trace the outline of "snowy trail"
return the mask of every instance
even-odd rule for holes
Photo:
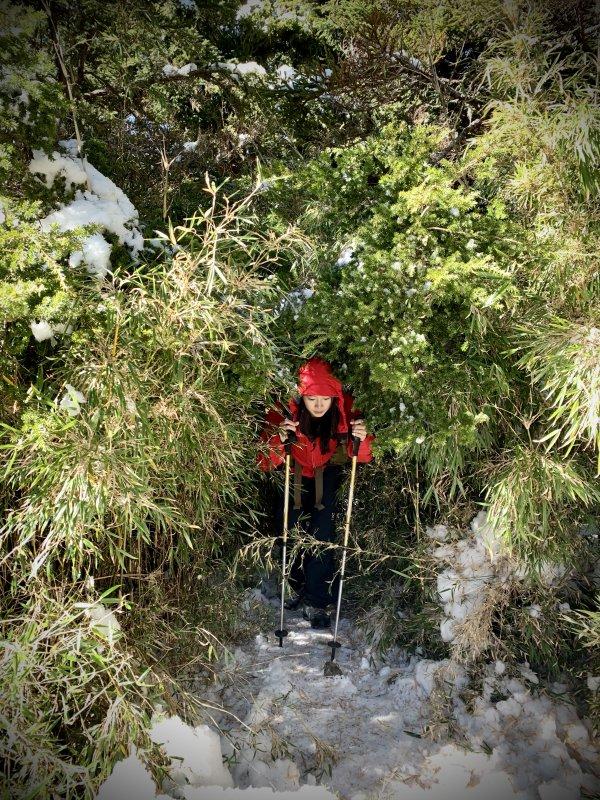
[[[305,784],[325,786],[341,800],[410,800],[418,798],[518,798],[522,800],[559,800],[592,796],[600,791],[600,782],[592,770],[598,770],[599,756],[573,706],[545,694],[521,676],[508,678],[500,662],[490,665],[482,695],[473,695],[467,712],[468,680],[462,667],[448,660],[432,661],[395,651],[384,667],[376,664],[362,635],[342,618],[338,637],[343,645],[336,658],[344,673],[342,677],[324,678],[323,667],[331,652],[326,646],[332,632],[312,630],[298,613],[286,613],[288,636],[280,649],[274,633],[260,634],[249,647],[235,650],[235,663],[222,676],[221,702],[250,728],[221,720],[236,750],[223,738],[235,787],[267,787],[279,791],[291,791]],[[438,742],[421,735],[435,724],[441,732]],[[453,741],[447,729],[438,727],[450,716]],[[554,683],[549,689],[560,695],[566,687]],[[258,591],[253,592],[253,601],[265,602]],[[241,699],[238,686],[247,683]]]
[[[151,735],[171,759],[171,777],[158,787],[135,751],[118,764],[100,790],[98,800],[270,800],[532,800],[575,800],[600,797],[600,748],[589,737],[590,726],[579,718],[563,684],[553,683],[544,689],[526,664],[510,669],[501,662],[488,663],[484,680],[473,688],[463,667],[448,659],[434,661],[395,650],[387,654],[385,665],[373,655],[361,632],[342,618],[338,636],[343,645],[336,658],[344,675],[325,678],[323,668],[331,653],[326,645],[332,631],[316,631],[296,613],[286,614],[288,634],[281,649],[272,627],[235,651],[231,660],[216,672],[216,682],[209,691],[204,679],[196,685],[199,696],[213,707],[225,708],[209,725],[191,727],[157,709]],[[247,607],[268,603],[258,590],[250,590]]]
[[[264,785],[280,790],[295,788],[302,782],[314,783],[317,778],[345,798],[349,788],[368,790],[402,770],[407,759],[416,764],[424,758],[423,745],[406,731],[417,732],[423,726],[422,703],[415,690],[406,694],[400,689],[408,682],[414,690],[414,673],[406,664],[397,669],[386,668],[374,674],[346,620],[341,621],[338,637],[344,645],[338,652],[336,659],[344,674],[334,678],[324,678],[323,668],[331,653],[325,642],[331,639],[331,631],[315,631],[298,615],[288,615],[286,623],[290,632],[281,651],[274,636],[259,636],[250,652],[235,651],[238,668],[251,668],[260,685],[254,702],[244,721],[256,732],[231,731],[241,751],[238,764],[231,770],[237,786]],[[281,757],[273,763],[272,756],[273,745],[281,750]],[[292,745],[286,753],[286,742]]]

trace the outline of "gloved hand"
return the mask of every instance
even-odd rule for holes
[[[295,432],[299,422],[288,419],[285,419],[279,427],[279,435],[282,442],[286,442],[288,435],[288,431]]]
[[[356,436],[358,438],[362,441],[366,438],[367,434],[366,425],[364,419],[357,419],[350,422],[352,436]]]

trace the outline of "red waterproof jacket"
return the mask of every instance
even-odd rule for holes
[[[315,467],[322,467],[327,464],[338,448],[338,440],[334,438],[330,439],[328,450],[322,454],[319,440],[312,441],[297,428],[297,441],[292,445],[291,454],[294,460],[302,467],[301,471],[302,475],[311,478],[315,476]],[[280,409],[271,409],[266,416],[266,424],[260,435],[262,446],[257,458],[258,464],[262,470],[267,471],[281,465],[285,459],[284,445],[275,429],[282,423],[285,417]],[[350,429],[349,422],[354,419],[362,418],[362,414],[353,408],[353,396],[343,391],[343,408],[340,402],[340,422],[338,426],[338,434],[347,433]],[[371,461],[373,457],[371,446],[374,435],[368,434],[360,444],[356,461],[364,463]],[[288,404],[292,419],[297,420],[298,402],[293,398]],[[350,434],[344,447],[348,456],[352,456],[353,443]]]

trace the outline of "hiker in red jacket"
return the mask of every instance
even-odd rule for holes
[[[295,431],[298,440],[291,447],[293,478],[289,506],[288,528],[290,532],[299,521],[303,530],[323,542],[334,541],[335,519],[339,504],[338,492],[342,476],[342,464],[352,456],[352,436],[359,437],[360,443],[357,459],[360,463],[372,460],[371,442],[375,437],[368,433],[360,413],[354,409],[352,395],[343,391],[341,382],[334,376],[328,363],[319,358],[312,358],[299,369],[299,396],[289,401],[287,420],[282,406],[267,413],[265,427],[261,433],[261,439],[265,446],[258,454],[258,464],[264,471],[282,467],[285,460],[284,443],[290,431]],[[290,583],[297,595],[286,602],[286,607],[293,609],[302,604],[304,617],[316,628],[330,627],[330,618],[326,609],[334,600],[335,593],[332,589],[334,563],[332,549],[316,554],[302,553],[292,565],[290,571]],[[276,514],[277,532],[282,535],[284,496],[278,499]]]

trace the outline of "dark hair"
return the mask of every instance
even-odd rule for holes
[[[321,453],[328,453],[330,438],[338,438],[337,430],[340,419],[340,414],[337,397],[332,397],[331,405],[327,412],[321,417],[313,417],[306,406],[303,397],[301,396],[296,400],[298,407],[297,415],[299,423],[299,430],[313,442],[319,436]]]

